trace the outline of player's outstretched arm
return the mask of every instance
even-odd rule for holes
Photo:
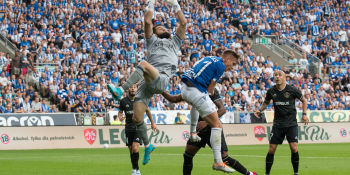
[[[154,122],[151,112],[149,108],[146,109],[146,114],[148,117],[151,123],[151,127],[154,132],[158,132],[156,131],[158,130]]]
[[[177,103],[183,101],[182,97],[180,96],[182,95],[171,95],[167,92],[164,91],[162,94],[162,96],[170,102],[173,103]]]
[[[217,100],[214,102],[218,109],[217,112],[220,119],[226,112],[226,109],[225,108],[222,100],[220,99],[218,100]]]
[[[216,83],[214,80],[211,80],[211,82],[208,87],[207,90],[209,94],[209,95],[213,95],[214,93],[214,91]]]
[[[260,109],[254,113],[257,118],[260,118],[260,114],[267,108],[271,101],[272,100],[266,100],[266,98],[262,105]]]
[[[151,38],[151,37],[153,33],[153,25],[152,20],[154,9],[155,0],[147,0],[146,5],[144,17],[144,24],[145,38],[147,39]]]
[[[303,107],[302,111],[303,109],[302,116],[302,122],[305,123],[306,126],[309,122],[309,120],[306,114],[307,108],[307,100],[303,97],[300,99],[302,103],[302,109]]]
[[[177,1],[178,0],[166,0],[168,4],[172,5],[172,7],[175,13],[180,25],[179,26],[176,30],[176,35],[182,39],[183,40],[185,39],[185,35],[186,29],[187,21],[182,11],[181,12],[181,8]]]

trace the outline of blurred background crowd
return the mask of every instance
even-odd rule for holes
[[[188,21],[186,37],[179,54],[179,67],[168,88],[169,94],[180,94],[181,83],[180,78],[182,73],[192,67],[194,63],[203,57],[220,55],[225,49],[236,50],[241,56],[240,64],[224,74],[217,87],[228,111],[252,111],[259,108],[265,96],[267,89],[273,86],[273,71],[284,70],[287,74],[287,83],[299,87],[308,101],[308,110],[345,110],[350,109],[349,80],[350,70],[349,66],[350,58],[349,40],[350,36],[350,2],[342,0],[284,0],[280,1],[264,0],[178,0]],[[55,112],[63,111],[74,112],[103,112],[111,110],[118,110],[119,103],[113,99],[105,86],[110,83],[121,85],[134,69],[137,64],[147,56],[144,39],[143,18],[145,0],[118,0],[114,1],[82,0],[41,0],[37,1],[7,0],[0,0],[0,33],[14,43],[18,49],[13,57],[7,53],[0,52],[0,113]],[[280,45],[287,40],[291,40],[301,47],[305,53],[300,59],[291,54],[288,59],[289,65],[281,67],[268,56],[264,57],[262,53],[255,53],[252,49],[252,38],[255,35],[278,36]],[[154,21],[167,27],[173,35],[178,24],[174,12],[164,1],[157,1],[155,6]],[[179,110],[188,109],[189,105],[184,102],[174,104],[168,103],[161,95],[155,95],[149,104],[150,110]],[[310,54],[320,59],[322,73],[313,75],[308,72],[310,60],[305,54]],[[298,109],[301,109],[301,104],[297,103]]]

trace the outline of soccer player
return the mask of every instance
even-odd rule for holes
[[[116,100],[119,100],[125,90],[132,86],[134,84],[141,80],[136,96],[134,106],[134,115],[133,120],[137,126],[137,132],[142,139],[145,146],[145,152],[143,162],[144,165],[148,163],[150,159],[150,153],[156,148],[149,141],[147,135],[147,127],[143,120],[146,109],[151,97],[155,94],[161,94],[168,86],[170,78],[176,71],[178,64],[178,53],[180,50],[181,42],[185,39],[186,25],[187,22],[181,10],[180,6],[176,0],[167,0],[168,4],[172,5],[172,9],[176,14],[179,21],[179,25],[176,30],[176,34],[172,37],[169,31],[161,25],[157,25],[153,26],[152,21],[152,16],[153,16],[155,0],[148,0],[146,3],[146,8],[144,16],[145,27],[144,25],[147,51],[147,58],[139,63],[135,70],[122,86],[117,88],[110,84],[108,85],[108,89]]]
[[[199,118],[197,126],[198,136],[202,139],[198,142],[196,142],[189,140],[186,145],[185,152],[183,156],[184,157],[183,170],[183,175],[190,175],[193,167],[193,158],[199,150],[203,147],[203,148],[207,145],[211,147],[210,141],[211,129],[208,125],[203,119]],[[257,175],[257,172],[248,171],[244,166],[240,164],[240,162],[232,158],[228,154],[228,150],[225,139],[223,131],[222,130],[221,137],[221,154],[225,163],[236,170],[242,174],[247,175]],[[223,116],[226,112],[223,102],[221,98],[217,89],[215,89],[214,94],[209,96],[210,98],[215,104],[217,108],[217,112],[219,117]],[[173,103],[177,103],[183,100],[181,95],[171,95],[167,92],[163,92],[162,95],[169,101]]]
[[[296,116],[297,113],[295,105],[295,100],[298,99],[302,101],[303,107],[302,119],[303,123],[308,124],[309,120],[306,114],[307,106],[307,100],[303,96],[300,90],[295,87],[286,84],[286,74],[282,71],[276,71],[274,74],[275,85],[267,91],[265,100],[260,109],[260,110],[255,112],[255,115],[258,116],[265,110],[272,100],[273,102],[275,112],[274,113],[274,117],[273,126],[270,138],[269,150],[266,159],[266,175],[269,175],[274,159],[274,155],[278,144],[282,144],[285,137],[286,137],[290,147],[291,151],[291,160],[293,167],[294,171],[294,175],[298,175],[299,159],[299,155],[297,146],[298,140],[298,126]]]
[[[191,112],[190,111],[191,116],[190,137],[191,140],[197,142],[201,140],[199,136],[196,133],[196,126],[200,115],[208,124],[211,128],[210,142],[214,156],[214,163],[212,167],[215,170],[230,173],[234,172],[234,170],[223,163],[221,155],[221,138],[222,126],[219,120],[215,105],[210,99],[208,93],[213,94],[217,79],[218,80],[223,75],[224,71],[231,69],[234,65],[238,63],[239,59],[239,55],[235,52],[231,50],[227,50],[222,53],[222,58],[213,56],[205,57],[197,62],[193,67],[187,71],[182,75],[181,79],[184,84],[181,90],[181,97],[186,101],[192,105]]]
[[[128,90],[128,96],[124,98],[120,101],[120,105],[119,109],[118,116],[121,121],[125,119],[126,118],[125,132],[126,138],[126,144],[128,147],[130,152],[130,156],[132,165],[132,175],[141,175],[138,164],[139,156],[139,147],[142,143],[142,141],[138,135],[136,131],[136,127],[132,120],[133,114],[133,105],[137,89],[137,85],[132,85]],[[155,131],[157,130],[156,125],[154,124],[152,116],[150,111],[147,107],[146,113],[148,117],[150,120],[152,129]],[[122,116],[124,111],[126,117]]]

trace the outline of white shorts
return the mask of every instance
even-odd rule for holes
[[[207,93],[204,93],[200,91],[195,87],[189,87],[185,84],[183,85],[181,89],[181,94],[182,98],[192,105],[199,113],[199,115],[203,118],[207,116],[212,113],[217,111],[215,104],[212,101]]]

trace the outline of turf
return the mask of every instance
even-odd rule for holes
[[[30,150],[0,151],[0,160],[1,170],[0,174],[9,175],[126,175],[130,174],[131,168],[130,157],[126,148],[114,149],[88,149],[44,150]],[[340,144],[303,144],[299,145],[299,150],[301,158],[299,175],[340,175],[350,173],[350,143],[342,143]],[[140,168],[143,175],[178,175],[182,174],[182,167],[184,147],[161,147],[156,149],[152,154],[150,163],[145,166],[141,165],[143,154],[143,149],[140,150]],[[256,171],[261,175],[264,175],[265,157],[267,149],[267,145],[255,145],[251,146],[230,146],[229,150],[230,155],[238,160],[249,169]],[[273,175],[292,175],[293,173],[290,161],[290,153],[288,145],[280,145],[277,150],[273,167],[271,173]],[[205,148],[198,153],[194,160],[194,167],[192,175],[201,175],[224,174],[211,170],[212,160],[211,149]]]

